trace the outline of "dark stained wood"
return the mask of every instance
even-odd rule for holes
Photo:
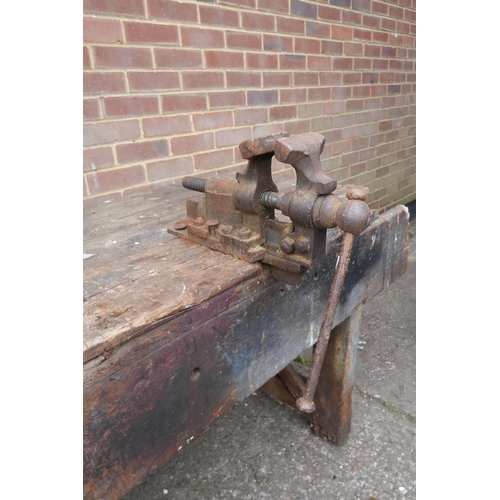
[[[304,350],[316,341],[341,239],[340,231],[328,230],[328,251],[325,260],[308,271],[298,286],[287,285],[272,278],[267,265],[247,263],[184,241],[170,239],[165,229],[168,223],[182,218],[186,195],[171,187],[159,197],[145,195],[110,206],[93,207],[83,252],[96,254],[84,261],[85,286],[84,291],[84,493],[87,499],[117,499],[138,484],[148,475],[163,465],[213,422],[283,369]],[[406,210],[396,207],[383,215],[356,239],[337,314],[335,326],[349,317],[357,306],[377,293],[405,272],[408,251]],[[134,245],[138,235],[142,238],[139,245]]]
[[[330,337],[320,375],[314,399],[316,406],[316,411],[311,414],[314,433],[318,436],[325,437],[339,445],[344,445],[351,429],[352,403],[352,394],[357,346],[359,338],[359,327],[361,316],[362,303],[355,307],[351,315],[345,320],[334,328]]]

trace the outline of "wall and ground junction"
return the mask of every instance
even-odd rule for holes
[[[322,157],[323,169],[337,181],[370,187],[369,205],[382,211],[416,199],[416,135],[415,0],[84,0],[83,88],[84,138],[84,203],[94,203],[142,190],[151,190],[167,184],[179,184],[184,175],[233,177],[247,163],[241,159],[238,146],[241,141],[285,130],[293,135],[313,131],[323,134],[327,140]],[[293,178],[293,169],[274,160],[273,169],[276,180]]]

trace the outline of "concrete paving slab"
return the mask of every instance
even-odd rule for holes
[[[353,397],[353,421],[348,443],[342,448],[313,435],[306,417],[258,391],[235,407],[233,411],[219,420],[200,436],[186,444],[185,448],[170,462],[123,498],[123,500],[237,499],[241,500],[260,499],[286,500],[290,499],[387,500],[416,499],[415,468],[416,425],[415,380],[415,282],[416,260],[416,219],[412,220],[410,231],[410,258],[408,272],[364,306]]]

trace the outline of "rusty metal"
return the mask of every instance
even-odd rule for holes
[[[171,233],[250,262],[260,261],[271,266],[271,273],[276,279],[297,285],[309,267],[322,259],[326,251],[326,232],[328,228],[339,227],[344,233],[341,254],[335,272],[308,379],[302,395],[297,401],[297,407],[306,414],[315,410],[313,399],[340,296],[355,235],[360,234],[371,222],[373,214],[366,203],[367,193],[358,187],[350,188],[344,198],[333,193],[338,183],[323,172],[320,159],[325,143],[325,137],[315,132],[294,136],[283,133],[245,141],[239,145],[241,157],[248,160],[246,170],[236,174],[236,180],[209,178],[185,177],[182,182],[183,187],[206,194],[202,200],[187,200],[187,218],[168,229]],[[280,193],[272,178],[272,155],[280,161],[291,165],[297,174],[295,187]],[[280,210],[289,220],[276,219],[274,210]]]
[[[315,409],[315,405],[313,399],[327,347],[344,281],[348,266],[354,238],[354,234],[345,232],[344,234],[340,256],[335,271],[317,341],[310,370],[307,381],[305,390],[302,397],[297,400],[297,408],[305,413],[312,413]]]

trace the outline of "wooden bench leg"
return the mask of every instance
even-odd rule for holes
[[[331,334],[314,399],[316,406],[316,411],[311,414],[312,427],[315,435],[325,437],[338,445],[345,445],[351,427],[352,405],[351,407],[357,345],[359,338],[359,330],[362,308],[362,303],[355,308],[350,317],[334,328]]]

